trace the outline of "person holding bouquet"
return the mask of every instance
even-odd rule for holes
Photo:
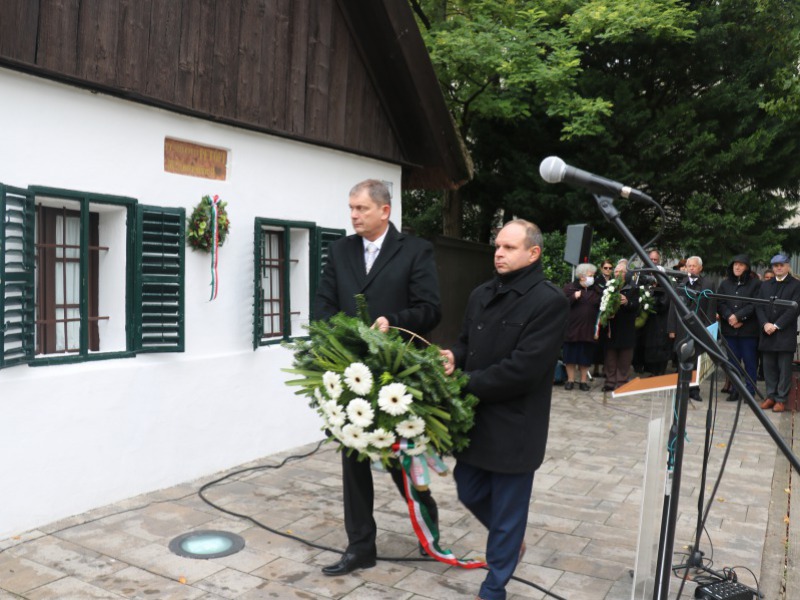
[[[639,311],[639,289],[633,284],[631,275],[627,270],[627,261],[621,260],[616,266],[614,272],[615,280],[606,287],[600,308],[598,336],[605,336],[606,349],[604,370],[606,377],[603,391],[612,391],[628,381],[636,340],[636,317]]]
[[[355,185],[349,193],[350,218],[355,234],[336,241],[331,246],[314,304],[314,319],[328,319],[341,311],[351,317],[357,314],[356,295],[363,294],[375,328],[385,332],[391,327],[399,327],[423,336],[437,325],[441,317],[439,287],[432,245],[422,239],[399,232],[390,221],[391,200],[388,188],[379,180],[366,180]],[[376,564],[376,525],[373,515],[374,491],[370,461],[359,461],[357,453],[348,454],[342,451],[344,518],[349,545],[339,561],[322,569],[323,574],[331,576],[344,575],[357,569],[370,568]],[[437,520],[438,510],[430,491],[422,491],[419,497],[433,519]],[[389,472],[404,499],[402,471],[398,467],[390,467]]]
[[[457,462],[454,473],[459,499],[488,530],[486,553],[488,573],[480,588],[479,598],[483,600],[502,600],[506,598],[505,588],[524,552],[524,539],[534,474],[543,461],[547,439],[554,371],[567,323],[569,305],[563,291],[546,279],[540,262],[543,240],[540,228],[528,221],[517,219],[507,223],[497,235],[494,261],[496,276],[473,290],[469,298],[461,334],[453,349],[441,351],[449,374],[459,367],[470,377],[465,389],[480,398],[475,410],[475,425],[469,432],[470,444],[466,449],[454,453]]]

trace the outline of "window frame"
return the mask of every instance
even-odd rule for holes
[[[320,227],[313,222],[256,217],[254,221],[253,294],[253,349],[277,344],[294,339],[306,337],[305,334],[292,332],[291,321],[291,302],[292,296],[289,264],[291,260],[291,230],[307,229],[309,238],[308,259],[309,321],[313,319],[313,303],[327,256],[327,249],[330,243],[346,235],[345,229],[326,228]],[[261,254],[261,238],[265,227],[281,231],[283,236],[283,245],[282,252],[287,268],[283,269],[281,308],[282,312],[282,335],[268,338],[263,338],[263,290],[261,284],[261,264],[264,258]]]
[[[140,353],[157,352],[183,352],[185,343],[184,313],[185,275],[185,208],[148,206],[131,197],[96,193],[44,186],[15,187],[0,183],[0,369],[20,364],[43,366],[133,357]],[[78,353],[36,355],[36,315],[35,283],[37,275],[35,234],[37,201],[39,197],[75,202],[80,212],[80,339]],[[120,313],[124,313],[124,334],[120,328],[119,342],[124,349],[89,351],[89,249],[93,205],[109,205],[124,210],[124,232],[120,229],[119,248],[125,255],[125,272],[120,279],[124,284],[124,298],[119,302]],[[148,312],[145,305],[153,296],[146,286],[154,284],[168,290],[164,295],[170,303],[167,309],[159,308],[157,293],[155,307]],[[143,216],[156,219],[155,229],[144,224]],[[143,329],[156,334],[155,344],[143,333]],[[159,232],[159,215],[164,223]],[[159,326],[165,330],[159,340]]]

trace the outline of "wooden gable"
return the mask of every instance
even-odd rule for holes
[[[471,177],[471,165],[448,112],[411,10],[405,0],[4,0],[0,5],[0,65],[202,118],[339,149],[403,165],[405,186],[455,188]]]

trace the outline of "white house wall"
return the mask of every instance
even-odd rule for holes
[[[188,216],[203,195],[218,195],[226,202],[232,227],[219,258],[219,296],[210,303],[210,256],[186,250],[185,278],[185,353],[141,354],[133,358],[39,367],[16,366],[0,370],[0,539],[118,500],[183,482],[321,438],[320,423],[305,401],[284,385],[290,354],[278,345],[252,350],[253,228],[255,217],[303,221],[350,231],[347,192],[355,182],[371,177],[392,181],[395,196],[399,198],[401,169],[396,165],[182,116],[6,70],[0,69],[0,182],[22,188],[32,185],[133,197],[143,204],[185,208]],[[229,150],[228,179],[222,182],[164,172],[164,137],[170,137]],[[395,205],[393,219],[399,224],[400,207]]]

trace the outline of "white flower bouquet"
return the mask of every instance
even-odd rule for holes
[[[609,281],[603,291],[600,304],[599,311],[595,327],[595,339],[599,338],[599,332],[600,328],[606,326],[611,319],[615,316],[621,305],[621,290],[623,286],[623,282],[622,278],[616,278]]]
[[[460,372],[446,377],[438,347],[430,345],[420,350],[394,330],[384,334],[368,326],[364,298],[358,298],[360,318],[339,314],[327,321],[313,321],[309,327],[309,337],[285,344],[294,351],[293,368],[283,370],[301,377],[286,383],[301,388],[295,393],[308,397],[310,406],[321,416],[328,439],[364,458],[388,464],[402,450],[405,455],[444,454],[465,448],[469,442],[467,435],[473,424],[476,396],[461,393],[468,377]]]
[[[635,324],[635,328],[642,328],[645,324],[650,314],[655,314],[654,298],[653,295],[652,288],[648,286],[643,286],[639,288],[639,311],[636,317]]]

